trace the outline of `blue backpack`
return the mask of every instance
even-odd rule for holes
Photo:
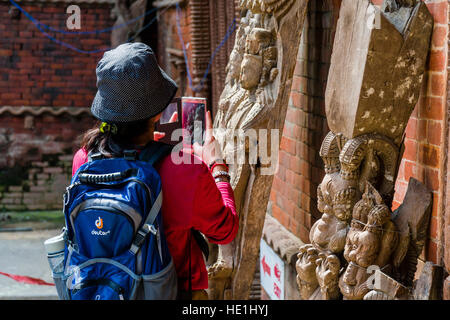
[[[61,299],[74,300],[100,300],[157,299],[161,300],[176,299],[177,293],[177,278],[173,262],[168,249],[162,223],[161,211],[162,197],[160,176],[153,166],[157,161],[170,152],[171,146],[153,142],[138,155],[135,150],[124,152],[124,158],[101,158],[98,154],[90,156],[90,161],[78,169],[64,195],[65,235],[64,271],[60,280],[58,293]]]

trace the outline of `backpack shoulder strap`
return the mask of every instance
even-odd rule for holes
[[[160,210],[162,205],[162,192],[160,192],[157,197],[142,227],[138,231],[132,244],[130,250],[133,254],[137,253],[143,244],[148,234],[152,233],[156,236],[158,236],[158,232],[153,225]],[[159,243],[159,238],[158,241]],[[160,252],[161,254],[161,249]]]
[[[154,141],[151,141],[144,149],[140,154],[139,159],[140,160],[148,162],[152,167],[156,163],[161,159],[172,152],[173,146],[166,144]]]
[[[142,227],[138,231],[130,249],[130,250],[134,255],[138,252],[146,238],[149,233],[153,233],[158,239],[159,235],[159,230],[155,230],[154,223],[162,205],[162,191],[160,191],[155,201],[152,206],[150,211]],[[172,151],[172,146],[158,142],[152,141],[144,148],[140,154],[138,159],[147,162],[153,166],[157,161],[161,159]],[[161,255],[160,241],[161,240],[157,239],[160,253]],[[161,259],[162,262],[162,256]]]

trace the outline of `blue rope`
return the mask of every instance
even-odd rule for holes
[[[98,34],[113,31],[113,30],[122,28],[137,21],[146,16],[158,10],[158,8],[154,8],[137,17],[119,25],[111,27],[105,29],[89,31],[68,31],[57,29],[42,23],[36,19],[13,0],[9,1],[16,7],[30,20],[36,24],[36,23],[41,26],[45,29],[55,32],[64,34],[75,35],[83,35]]]
[[[97,34],[111,31],[128,25],[150,14],[159,9],[157,8],[148,11],[142,15],[123,24],[113,27],[100,30],[77,32],[79,31],[69,31],[59,30],[40,22],[33,17],[13,0],[9,1],[22,12],[36,27],[42,34],[52,41],[60,45],[79,53],[88,54],[94,54],[106,51],[112,49],[112,47],[94,50],[82,50],[66,42],[57,39],[46,32],[43,28],[59,33],[73,35],[80,34]],[[206,70],[198,86],[194,87],[190,71],[186,47],[182,36],[180,22],[180,13],[181,9],[178,3],[176,3],[176,18],[178,35],[182,46],[189,84],[190,88],[195,92],[199,92],[203,87],[211,68],[214,59],[216,55],[236,29],[237,27],[235,18],[232,23],[228,28],[225,36],[220,43],[215,49],[211,57]],[[141,32],[151,26],[157,19],[155,16],[150,22],[138,30],[135,35],[126,40],[128,42],[134,40]],[[163,13],[172,6],[168,6],[164,10],[160,11]]]
[[[79,53],[88,54],[94,54],[110,50],[113,48],[111,47],[94,50],[83,50],[76,47],[66,42],[59,40],[54,37],[50,35],[40,27],[41,23],[32,17],[25,11],[19,6],[17,6],[19,10],[21,10],[30,20],[42,34],[52,41],[60,45]],[[126,40],[128,42],[134,40],[141,32],[149,27],[156,21],[158,17],[154,17],[150,22],[138,30],[135,35]],[[161,11],[164,12],[170,8],[170,6]],[[13,4],[14,0],[10,0]],[[75,34],[74,32],[69,34]]]
[[[204,87],[204,83],[210,71],[212,64],[213,60],[218,52],[223,46],[236,29],[236,19],[234,18],[232,23],[229,27],[224,38],[222,39],[221,43],[217,46],[212,55],[204,75],[199,84],[195,87],[193,87],[193,83],[192,78],[190,71],[188,60],[186,47],[183,39],[182,34],[180,22],[180,15],[181,9],[178,3],[176,5],[176,13],[177,31],[179,39],[181,44],[185,62],[189,85],[191,89],[195,92],[199,92]]]

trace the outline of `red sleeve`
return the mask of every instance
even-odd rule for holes
[[[194,201],[194,210],[192,220],[192,227],[201,232],[213,243],[220,244],[226,244],[231,242],[235,237],[237,233],[239,224],[239,219],[236,211],[233,191],[229,183],[225,182],[216,183],[205,164],[206,172],[202,172],[197,185]]]
[[[72,176],[74,175],[81,165],[82,165],[88,161],[88,155],[85,149],[81,148],[83,149],[79,149],[74,156],[73,160],[72,171]]]

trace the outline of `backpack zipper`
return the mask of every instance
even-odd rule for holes
[[[124,300],[124,296],[125,290],[119,285],[111,280],[107,279],[91,279],[93,280],[88,280],[80,283],[78,287],[73,289],[72,291],[72,295],[74,295],[78,292],[85,288],[94,286],[99,285],[107,286],[117,293],[119,297],[120,300]]]

